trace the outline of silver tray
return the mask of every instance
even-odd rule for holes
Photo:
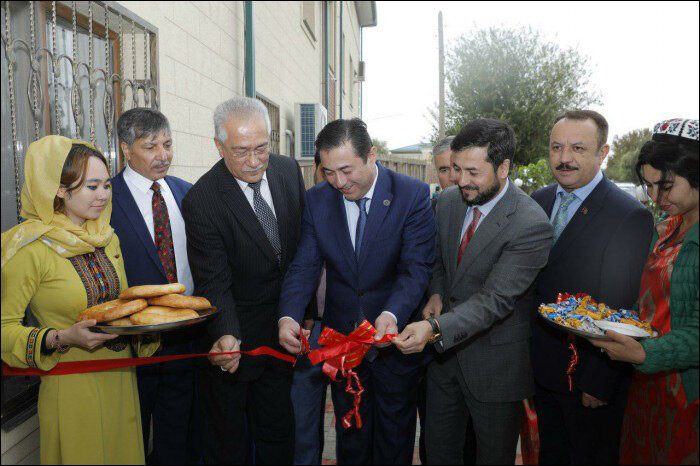
[[[587,332],[583,330],[578,329],[563,325],[549,319],[538,312],[538,315],[547,322],[553,326],[560,329],[584,338],[594,339],[596,340],[611,341],[608,337],[604,335],[599,335]]]
[[[563,325],[549,319],[538,312],[538,315],[544,319],[545,321],[559,329],[569,332],[581,337],[585,338],[598,340],[605,341],[612,341],[607,336],[603,335],[598,335],[587,332],[583,330],[577,329]],[[658,332],[654,329],[652,329],[653,333],[652,336],[633,336],[627,335],[636,340],[642,340],[648,338],[655,338],[658,336]]]
[[[213,307],[208,309],[197,311],[200,315],[199,317],[180,321],[157,324],[142,325],[122,326],[114,326],[103,324],[99,324],[90,328],[91,331],[110,334],[125,335],[138,335],[155,332],[160,332],[176,330],[203,322],[212,318],[219,313],[217,308]]]

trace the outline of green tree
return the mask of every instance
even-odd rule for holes
[[[522,180],[523,184],[521,187],[525,192],[530,193],[555,182],[555,178],[553,176],[549,167],[548,159],[541,158],[536,162],[526,165],[518,165],[513,168],[509,176],[511,180],[515,181],[517,179]]]
[[[640,150],[643,144],[651,139],[652,134],[649,129],[645,128],[631,131],[621,136],[614,137],[611,147],[611,155],[609,156],[607,166],[605,171],[607,176],[612,180],[619,182],[628,182],[639,183],[634,169],[638,156]]]
[[[377,154],[381,156],[382,155],[387,155],[389,152],[388,146],[386,141],[378,139],[372,139],[372,145],[377,148]]]
[[[492,118],[506,121],[514,128],[518,142],[515,163],[522,165],[527,165],[548,156],[549,133],[556,116],[569,109],[585,108],[601,102],[596,92],[589,90],[590,68],[589,59],[573,48],[564,48],[555,43],[545,41],[539,33],[529,28],[510,29],[490,28],[476,31],[459,38],[449,52],[446,65],[446,74],[449,90],[446,97],[446,134],[456,134],[467,121],[478,118]],[[430,140],[437,140],[437,123]]]

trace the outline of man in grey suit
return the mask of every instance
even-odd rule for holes
[[[538,273],[546,264],[553,237],[551,225],[539,206],[507,179],[515,149],[515,136],[512,128],[502,121],[482,119],[469,122],[452,141],[452,166],[457,187],[448,188],[439,198],[436,211],[437,226],[436,259],[429,291],[431,297],[423,312],[424,321],[410,324],[393,342],[404,353],[421,352],[427,343],[434,343],[439,355],[428,369],[426,441],[428,464],[458,464],[462,462],[466,423],[471,417],[477,440],[477,464],[513,464],[515,460],[522,400],[533,394],[534,386],[529,353],[530,326],[532,303],[532,285]]]

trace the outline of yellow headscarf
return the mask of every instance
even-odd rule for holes
[[[25,180],[21,195],[21,216],[27,220],[1,234],[2,255],[0,268],[4,268],[7,262],[23,247],[39,239],[61,256],[67,258],[87,253],[94,252],[96,248],[105,247],[112,238],[113,230],[109,224],[112,210],[111,199],[96,220],[88,220],[81,226],[74,224],[66,215],[54,211],[53,203],[60,185],[60,179],[64,164],[73,144],[82,144],[94,149],[94,146],[86,142],[55,135],[48,135],[34,142],[28,147],[25,163]]]

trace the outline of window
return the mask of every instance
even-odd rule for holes
[[[316,22],[315,18],[316,16],[316,2],[312,1],[302,1],[302,25],[304,30],[310,35],[310,39],[315,42],[316,40]]]
[[[271,153],[280,154],[280,117],[279,106],[275,104],[257,92],[255,97],[262,102],[265,106],[267,108],[270,119],[271,127],[270,140],[270,144],[269,148]]]
[[[23,169],[25,152],[30,143],[48,134],[59,134],[92,142],[100,148],[110,163],[113,175],[119,168],[116,139],[116,120],[123,110],[137,106],[158,107],[158,76],[155,55],[156,29],[114,2],[39,2],[15,1],[2,3],[3,46],[1,55],[2,137],[0,160],[2,167],[1,189],[2,221],[1,230],[5,231],[19,222],[19,196],[24,177]],[[2,428],[7,431],[33,414],[36,409],[37,377],[2,377]],[[27,325],[31,325],[31,313],[26,314]],[[88,72],[90,65],[93,71],[91,84]],[[34,71],[31,66],[32,61],[39,64]],[[31,53],[23,43],[39,53]],[[73,68],[71,60],[79,65]],[[77,5],[76,10],[67,5]]]

